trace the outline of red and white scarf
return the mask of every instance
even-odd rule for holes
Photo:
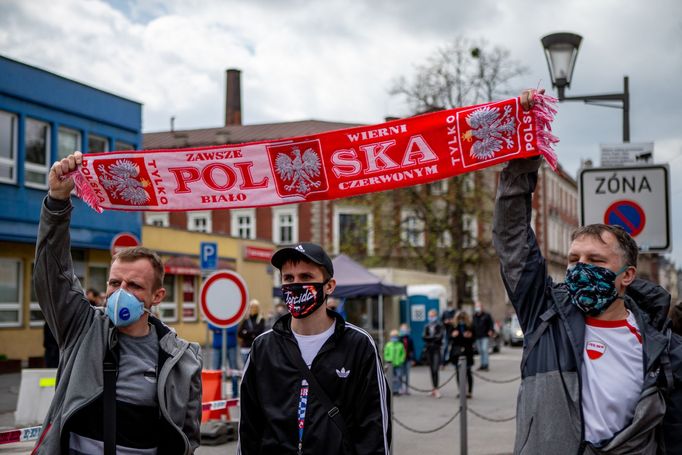
[[[82,165],[74,175],[77,195],[100,213],[103,209],[133,211],[176,211],[242,208],[334,199],[432,182],[498,164],[512,159],[543,155],[552,167],[556,167],[556,158],[551,147],[559,140],[550,133],[556,99],[535,92],[534,105],[529,111],[522,110],[519,98],[436,112],[376,125],[358,127],[307,136],[270,141],[197,148],[114,152],[85,154]]]

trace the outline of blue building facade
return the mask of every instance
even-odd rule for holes
[[[13,330],[42,326],[42,318],[33,297],[30,279],[41,204],[47,192],[47,178],[51,164],[76,150],[96,152],[142,148],[141,120],[142,108],[140,103],[120,97],[11,59],[0,56],[0,199],[2,207],[0,211],[0,346],[5,345],[3,338]],[[132,232],[140,239],[142,214],[109,211],[99,215],[73,196],[72,239],[73,255],[77,274],[85,286],[104,290],[109,260],[109,250],[113,237],[120,232]]]

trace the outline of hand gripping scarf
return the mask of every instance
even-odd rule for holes
[[[182,149],[130,151],[85,154],[81,166],[72,174],[76,183],[76,194],[97,211],[110,210],[178,211],[245,208],[341,198],[427,183],[488,167],[513,159],[542,155],[554,169],[557,161],[551,146],[559,140],[550,133],[556,99],[543,94],[533,93],[533,108],[527,111],[522,110],[519,98],[435,112],[376,125],[351,128],[308,136],[252,143]]]

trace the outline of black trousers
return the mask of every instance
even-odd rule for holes
[[[439,384],[439,370],[441,362],[441,351],[440,346],[434,346],[426,350],[427,355],[430,369],[433,388],[437,388]]]

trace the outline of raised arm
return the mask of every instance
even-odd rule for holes
[[[82,287],[73,270],[69,229],[72,207],[70,200],[70,193],[74,185],[72,179],[61,180],[60,177],[75,169],[82,160],[82,154],[77,153],[53,164],[49,174],[49,193],[43,203],[36,247],[35,266],[33,277],[33,284],[42,312],[60,347],[66,346],[88,319],[92,319],[94,311],[90,306],[84,295]]]
[[[540,158],[512,160],[501,173],[493,217],[493,242],[500,260],[502,277],[509,297],[517,313],[522,329],[527,332],[533,329],[539,316],[545,308],[544,294],[547,283],[547,274],[545,261],[541,254],[536,238],[531,226],[532,197],[537,181],[538,170],[542,162]]]

